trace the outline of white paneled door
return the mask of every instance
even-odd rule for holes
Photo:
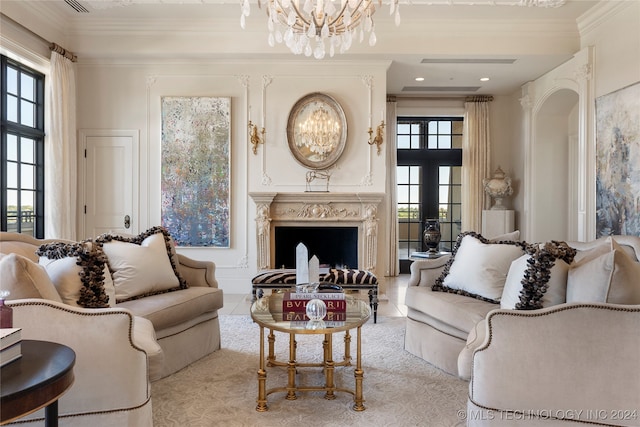
[[[106,232],[116,232],[132,234],[138,234],[138,173],[139,165],[138,156],[139,136],[137,130],[80,130],[80,150],[79,157],[82,164],[79,189],[82,224],[81,229],[82,238],[90,238]]]

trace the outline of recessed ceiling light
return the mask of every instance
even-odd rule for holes
[[[488,81],[491,79],[488,77],[483,77],[479,79],[481,80],[480,81],[486,82],[484,81]]]
[[[423,77],[416,77],[415,80],[416,81],[420,82],[425,80],[425,78]]]

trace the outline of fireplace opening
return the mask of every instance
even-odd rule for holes
[[[275,235],[275,268],[296,268],[296,246],[301,242],[307,247],[309,257],[316,256],[321,267],[344,268],[358,268],[358,227],[314,227],[292,226],[278,226],[274,227]]]

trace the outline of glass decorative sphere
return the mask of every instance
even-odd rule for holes
[[[316,321],[321,320],[326,316],[327,310],[326,305],[324,301],[320,299],[312,299],[307,303],[306,308],[306,313],[308,318],[312,321]]]

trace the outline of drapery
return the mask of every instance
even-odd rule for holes
[[[465,107],[463,141],[462,193],[462,231],[481,231],[482,223],[482,211],[487,206],[488,198],[484,191],[483,180],[489,176],[490,164],[490,134],[489,103],[493,98],[489,96],[477,96],[468,98],[465,102]]]
[[[386,133],[385,137],[387,142],[386,147],[386,164],[387,176],[385,189],[387,196],[387,237],[389,244],[387,266],[388,276],[397,276],[399,272],[398,247],[397,226],[398,228],[397,207],[397,178],[396,174],[397,164],[397,140],[396,136],[397,120],[397,103],[395,97],[388,97],[386,105]]]
[[[45,143],[45,237],[76,240],[77,165],[75,64],[62,54],[52,50],[51,57],[50,89],[47,105],[47,110],[50,118]]]

